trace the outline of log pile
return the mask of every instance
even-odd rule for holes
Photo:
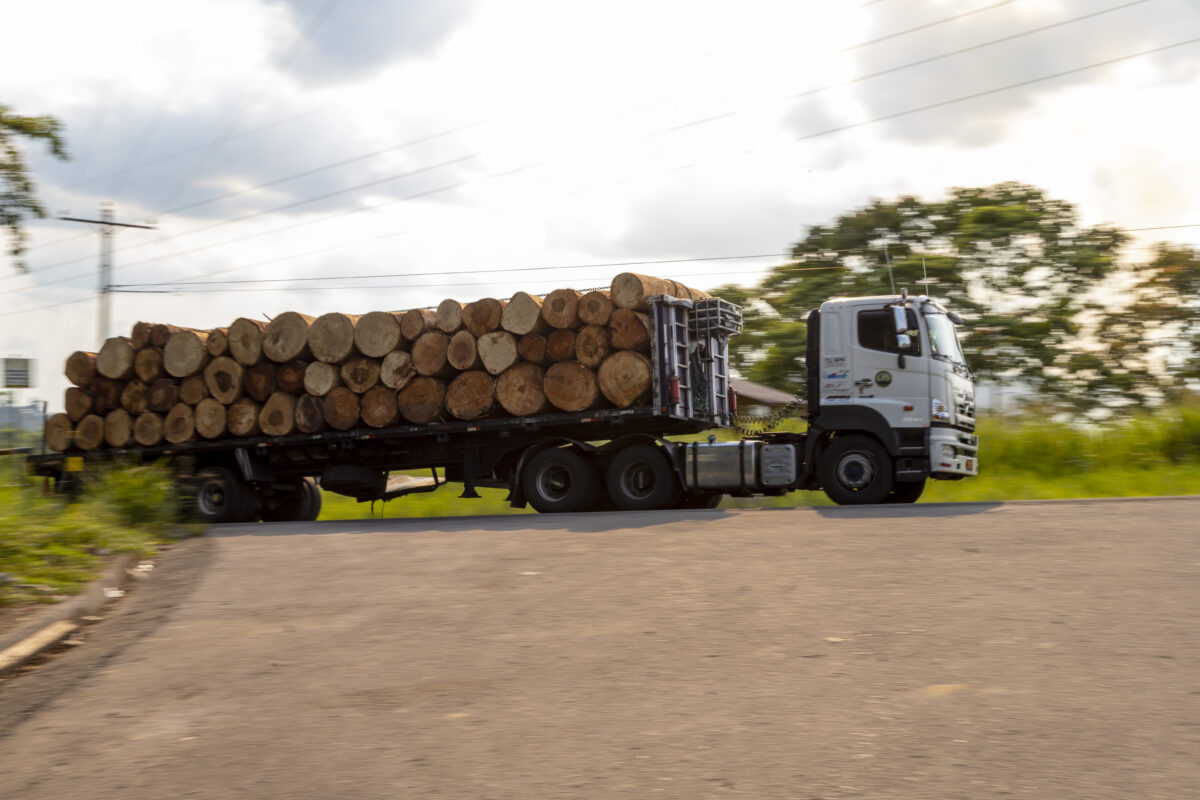
[[[557,290],[543,296],[518,291],[508,299],[485,298],[465,303],[448,298],[432,309],[310,316],[289,310],[268,321],[241,318],[211,331],[138,321],[128,337],[110,337],[97,352],[77,351],[66,360],[65,412],[47,420],[46,443],[53,451],[162,445],[233,437],[280,436],[505,416],[527,416],[558,411],[577,412],[606,407],[626,408],[646,403],[651,392],[651,325],[646,298],[657,293],[696,300],[710,295],[664,279],[623,272],[607,291]]]

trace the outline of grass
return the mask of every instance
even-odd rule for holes
[[[178,504],[168,470],[158,466],[115,468],[99,474],[86,486],[79,502],[69,503],[62,497],[42,496],[40,488],[29,483],[0,487],[0,607],[53,602],[82,590],[102,566],[104,556],[123,552],[149,556],[173,535]]]

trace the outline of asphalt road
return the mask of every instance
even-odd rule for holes
[[[1200,498],[526,517],[229,526],[169,550],[147,581],[90,630],[87,642],[0,687],[0,797],[507,798],[751,797],[756,798],[1186,798],[1200,793]]]

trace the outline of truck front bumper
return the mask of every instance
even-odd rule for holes
[[[963,432],[950,427],[933,427],[930,431],[930,471],[933,478],[978,476],[978,438],[975,434]]]

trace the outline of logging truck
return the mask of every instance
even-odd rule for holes
[[[208,523],[316,519],[323,490],[365,501],[384,501],[457,483],[464,498],[476,498],[480,487],[506,488],[510,505],[545,512],[714,508],[724,496],[780,495],[797,490],[822,490],[839,505],[916,502],[929,479],[956,480],[978,474],[974,383],[955,334],[961,319],[929,297],[901,295],[828,300],[807,317],[806,390],[794,403],[807,422],[805,432],[763,432],[720,442],[713,429],[742,430],[730,384],[729,341],[743,329],[740,307],[681,286],[678,291],[637,298],[637,310],[614,308],[608,296],[566,295],[570,321],[544,326],[563,303],[527,295],[483,308],[460,304],[392,314],[382,328],[342,314],[314,319],[289,312],[266,323],[238,320],[228,328],[202,335],[184,330],[158,331],[162,349],[136,340],[155,335],[155,329],[138,331],[102,371],[127,378],[119,390],[90,373],[71,380],[87,387],[87,409],[50,418],[46,439],[54,451],[31,457],[32,470],[67,488],[90,463],[134,458],[170,462],[194,514]],[[598,303],[605,321],[598,325],[577,316]],[[68,391],[68,408],[85,402]]]

